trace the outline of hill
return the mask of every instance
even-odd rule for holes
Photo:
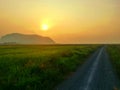
[[[17,33],[11,33],[13,34],[8,34],[4,36],[1,37],[0,42],[0,43],[7,44],[8,42],[8,44],[12,43],[11,44],[13,43],[16,44],[14,43],[19,44],[55,44],[55,42],[49,37],[44,37],[39,35],[31,34],[33,35],[28,35]]]

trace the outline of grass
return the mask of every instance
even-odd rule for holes
[[[119,78],[120,80],[120,45],[112,45],[108,47],[108,51],[110,56],[113,67],[115,71]]]
[[[0,90],[51,90],[62,81],[67,78],[70,74],[70,73],[75,71],[76,70],[78,66],[82,65],[85,61],[85,59],[99,46],[93,45],[57,45],[48,45],[44,46],[36,45],[17,45],[13,46],[7,45],[9,46],[0,46]]]

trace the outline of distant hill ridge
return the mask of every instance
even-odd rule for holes
[[[55,44],[55,42],[49,37],[45,37],[38,35],[33,34],[29,35],[17,33],[11,33],[13,34],[8,34],[4,36],[1,37],[0,42],[1,43],[10,43],[23,44]]]

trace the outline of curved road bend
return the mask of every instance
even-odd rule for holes
[[[78,69],[74,74],[74,75],[67,80],[65,81],[57,87],[57,90],[120,90],[120,85],[118,80],[116,76],[113,71],[112,67],[110,63],[108,55],[106,51],[105,47],[101,47],[103,48],[98,49],[88,60],[82,67],[78,68]]]

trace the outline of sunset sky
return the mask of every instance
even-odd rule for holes
[[[50,37],[58,43],[120,43],[120,0],[0,0],[0,36],[11,33],[17,33],[32,34],[36,34],[44,36],[48,36]],[[42,30],[45,29],[47,30]]]

